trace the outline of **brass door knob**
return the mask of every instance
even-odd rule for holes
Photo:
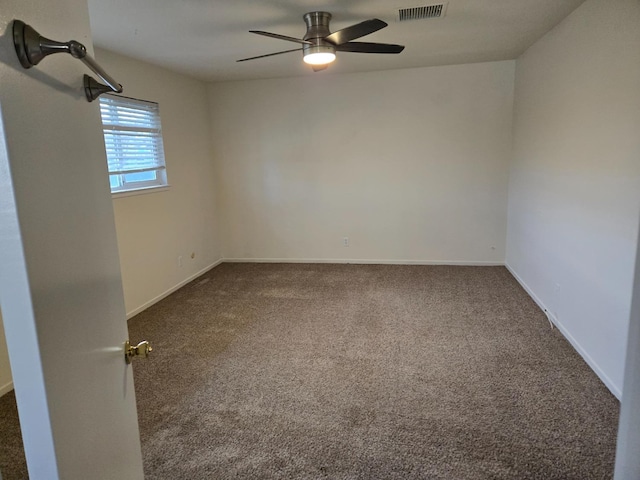
[[[125,361],[129,365],[134,357],[141,357],[145,358],[149,356],[149,353],[153,350],[148,341],[143,341],[138,344],[134,346],[130,344],[129,339],[125,343],[124,347]]]

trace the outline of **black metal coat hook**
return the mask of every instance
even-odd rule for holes
[[[85,75],[84,85],[87,101],[95,100],[99,95],[108,91],[119,93],[123,92],[123,87],[100,67],[96,61],[88,54],[84,45],[74,40],[67,42],[59,42],[43,37],[34,29],[20,20],[13,20],[13,36],[15,49],[19,60],[22,66],[27,69],[36,65],[46,56],[56,53],[65,52],[80,60],[102,80],[107,85],[102,85],[92,78]]]

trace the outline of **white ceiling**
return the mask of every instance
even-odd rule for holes
[[[367,71],[514,59],[580,5],[585,0],[449,0],[445,17],[436,19],[418,20],[398,23],[397,9],[441,3],[436,1],[382,0],[88,0],[94,41],[97,46],[210,81],[219,81]],[[302,53],[295,52],[236,64],[237,59],[297,48],[298,44],[252,34],[248,30],[261,30],[301,38],[306,30],[302,15],[310,11],[327,11],[332,13],[331,32],[371,18],[378,18],[387,22],[390,26],[359,40],[373,42],[405,44],[405,50],[397,55],[380,55],[339,52],[337,60],[326,71],[314,73],[302,61]]]

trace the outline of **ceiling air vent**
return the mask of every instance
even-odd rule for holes
[[[400,22],[414,20],[434,18],[438,18],[444,16],[447,3],[441,3],[424,6],[400,9],[398,12]]]

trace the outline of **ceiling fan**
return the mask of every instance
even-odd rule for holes
[[[295,51],[302,51],[305,63],[310,64],[315,72],[326,69],[329,64],[335,60],[337,51],[361,53],[396,54],[402,52],[405,47],[401,45],[351,41],[370,34],[387,26],[387,22],[377,19],[371,19],[331,33],[328,26],[332,16],[329,12],[308,12],[303,17],[308,29],[302,39],[277,34],[268,32],[251,30],[251,33],[284,40],[301,44],[303,47],[242,59],[236,62],[241,62],[278,55]]]

